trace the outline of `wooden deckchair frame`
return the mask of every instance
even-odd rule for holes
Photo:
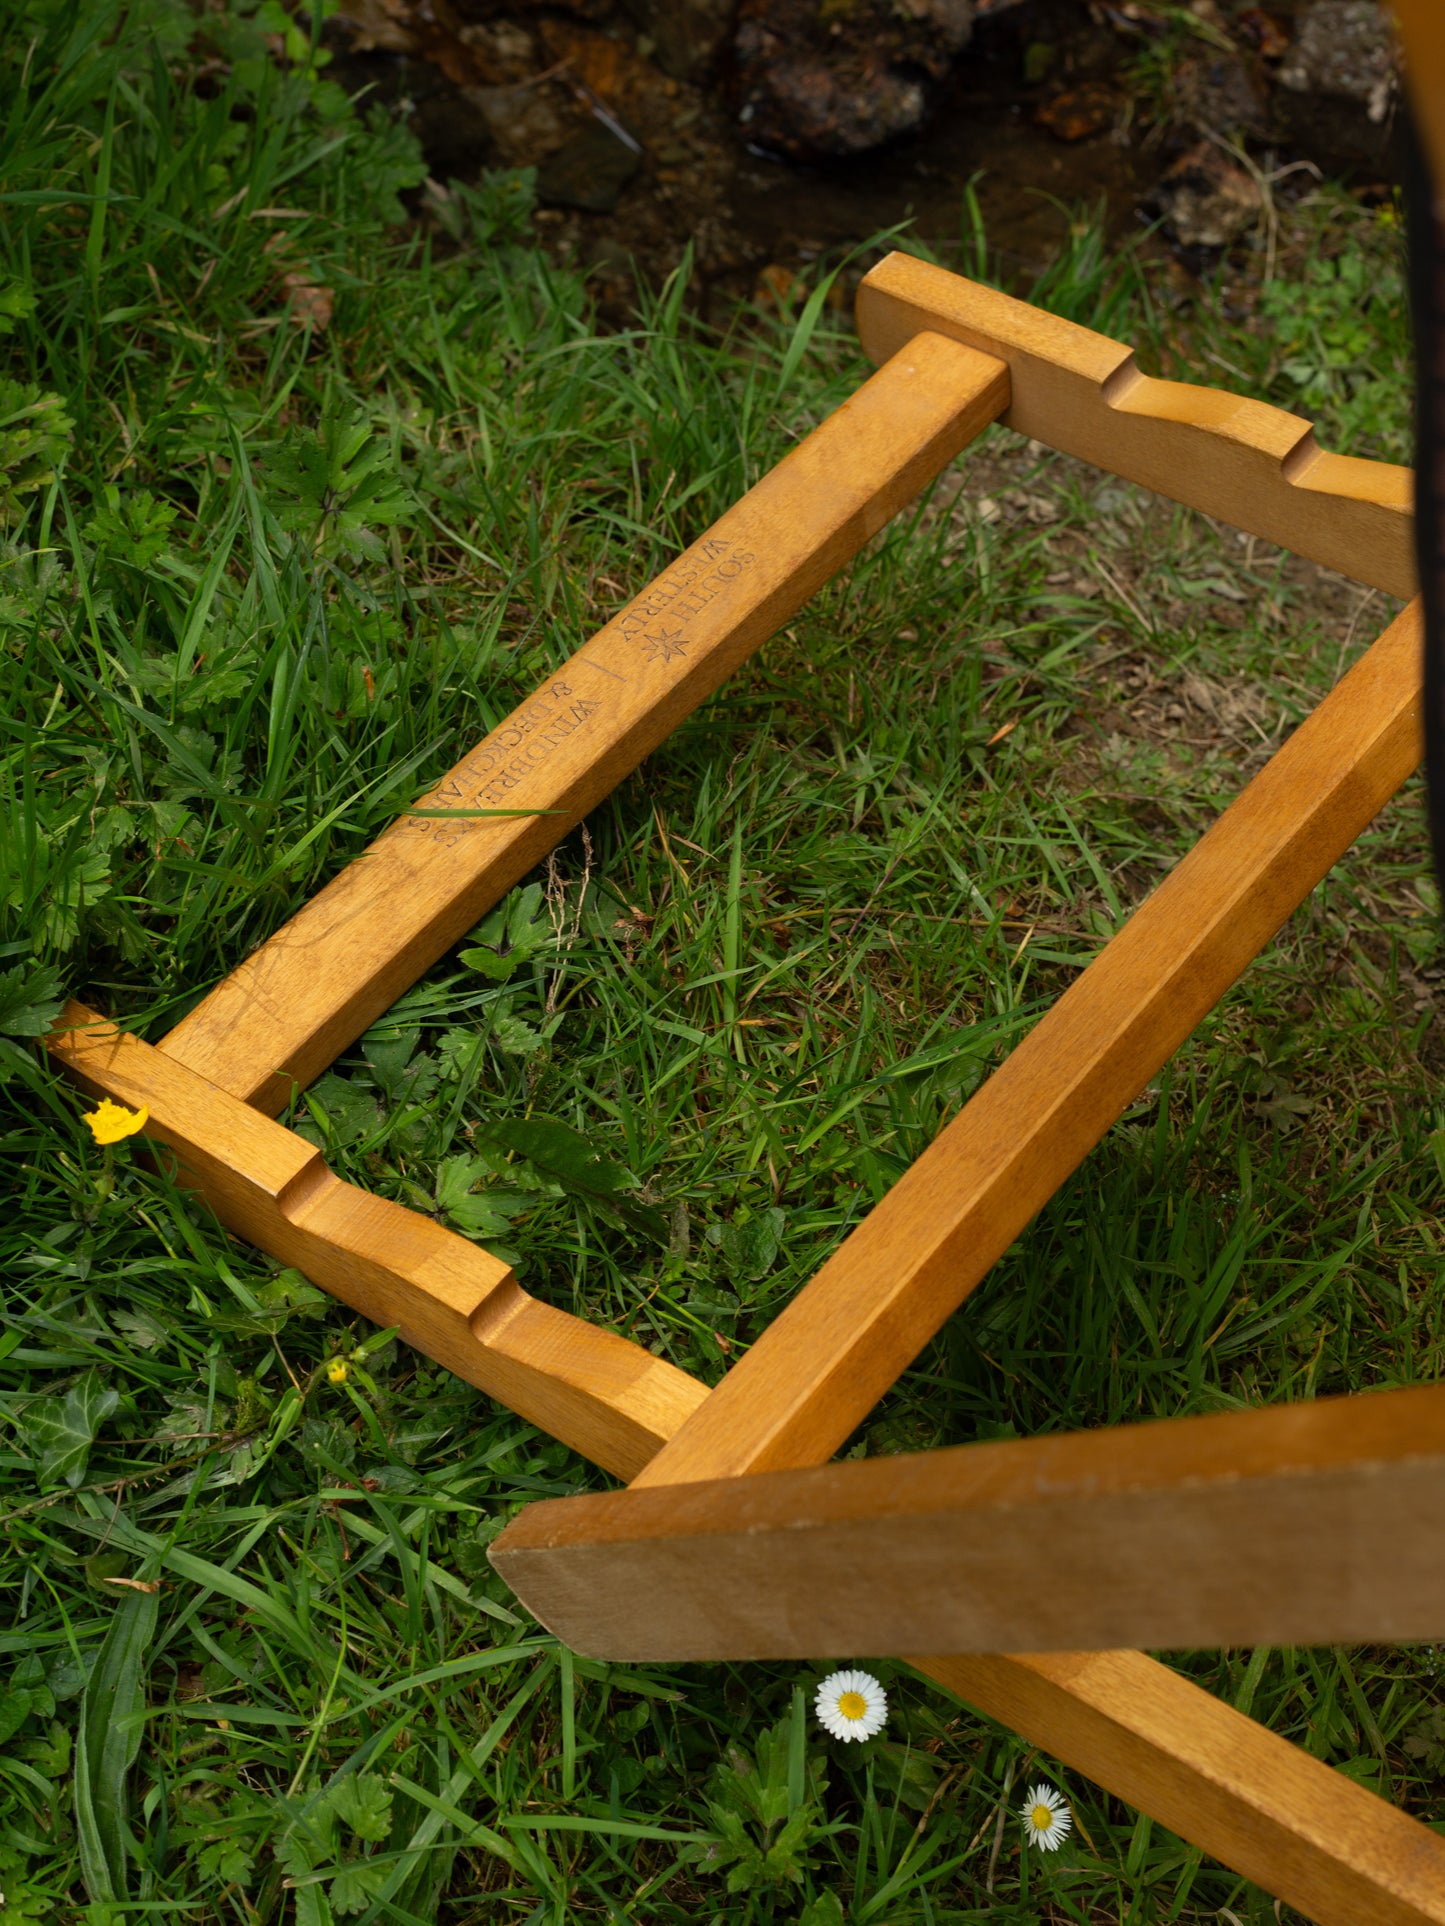
[[[71,1004],[46,1042],[58,1063],[90,1093],[150,1109],[149,1132],[224,1223],[631,1484],[629,1491],[529,1507],[494,1545],[494,1561],[543,1620],[584,1647],[653,1657],[927,1649],[925,1634],[956,1638],[951,1657],[909,1659],[916,1668],[1325,1925],[1445,1926],[1445,1840],[1136,1650],[1048,1650],[1083,1634],[1101,1644],[1423,1636],[1444,1629],[1443,1558],[1401,1524],[1445,1497],[1445,1388],[839,1466],[825,1461],[1405,779],[1420,755],[1420,616],[1412,602],[716,1389],[521,1290],[507,1265],[432,1221],[337,1180],[315,1148],[273,1118],[916,491],[993,419],[1402,598],[1414,593],[1409,471],[1320,452],[1307,425],[1261,403],[1140,375],[1129,348],[909,258],[893,254],[861,284],[858,328],[879,372],[156,1047]],[[1226,1582],[1241,1519],[1263,1520],[1307,1556],[1304,1587],[1272,1574],[1241,1601]],[[867,1611],[834,1610],[851,1572],[866,1574]],[[1343,1503],[1357,1528],[1331,1539],[1322,1526]],[[1029,1604],[1029,1586],[1058,1581],[1049,1611]],[[995,1642],[1037,1644],[1026,1657],[989,1653]],[[1313,1609],[1310,1586],[1342,1594]]]

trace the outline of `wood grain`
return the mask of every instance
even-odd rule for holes
[[[910,1662],[925,1676],[1191,1841],[1323,1926],[1441,1926],[1445,1919],[1445,1838],[1151,1659],[1130,1650],[1047,1655],[916,1658]]]
[[[745,659],[1008,404],[1008,381],[1002,364],[940,336],[919,334],[553,675],[417,804],[418,811],[531,811],[517,816],[411,814],[401,819],[214,990],[159,1045],[165,1054],[273,1116],[373,1021]]]
[[[491,1546],[491,1560],[530,1612],[573,1649],[596,1658],[659,1662],[796,1658],[941,1651],[959,1653],[1401,1641],[1445,1636],[1445,1534],[1419,1526],[1445,1512],[1445,1385],[683,1484],[534,1503]]]
[[[174,1152],[180,1180],[204,1197],[222,1223],[384,1328],[398,1326],[403,1339],[613,1473],[631,1477],[706,1395],[705,1387],[639,1346],[526,1296],[504,1263],[431,1219],[337,1180],[312,1144],[84,1007],[71,1003],[45,1041],[51,1054],[88,1093],[152,1112],[145,1138]]]
[[[1310,423],[1264,403],[1215,389],[1147,377],[1137,368],[1133,348],[905,254],[894,252],[865,277],[857,293],[857,326],[866,351],[876,363],[894,354],[920,329],[950,335],[1008,363],[1013,388],[1006,426],[1403,599],[1416,593],[1410,469],[1321,451]]]
[[[923,1346],[1412,771],[1420,755],[1421,616],[1418,601],[1400,615],[932,1144],[760,1337],[678,1435],[641,1473],[642,1484],[671,1484],[818,1463],[831,1455]]]

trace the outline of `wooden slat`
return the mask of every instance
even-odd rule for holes
[[[924,332],[827,419],[444,778],[417,809],[542,811],[511,818],[404,816],[223,982],[162,1041],[163,1052],[272,1115],[374,1020],[746,658],[1008,404],[1008,381],[1000,362]]]
[[[530,1612],[573,1649],[603,1659],[660,1662],[796,1658],[941,1651],[959,1653],[1401,1641],[1445,1636],[1445,1535],[1419,1525],[1445,1513],[1445,1385],[1305,1403],[533,1504],[492,1545],[491,1560]]]
[[[1410,469],[1321,451],[1309,423],[1270,405],[1215,389],[1147,377],[1138,370],[1132,348],[907,255],[894,252],[864,278],[856,300],[860,338],[875,363],[895,354],[919,328],[953,336],[1009,364],[1013,402],[1003,420],[1018,431],[1404,599],[1416,593]]]
[[[631,1477],[706,1395],[705,1386],[635,1344],[528,1297],[503,1262],[427,1217],[339,1181],[310,1143],[86,1008],[72,1002],[46,1040],[50,1053],[89,1093],[152,1112],[144,1135],[176,1153],[181,1179],[203,1196],[224,1224],[382,1327],[397,1326],[405,1340],[605,1468]]]
[[[1445,1838],[1156,1662],[1132,1650],[1040,1655],[916,1658],[910,1662],[927,1677],[1151,1816],[1323,1926],[1441,1926],[1445,1919]],[[1242,1564],[1260,1548],[1241,1547]]]
[[[1412,602],[1341,682],[759,1339],[679,1434],[641,1473],[641,1484],[671,1484],[818,1463],[830,1456],[928,1340],[1406,778],[1420,756],[1421,616]]]

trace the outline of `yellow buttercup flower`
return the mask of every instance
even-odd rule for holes
[[[97,1144],[105,1146],[112,1145],[142,1130],[150,1117],[148,1107],[143,1105],[138,1111],[133,1111],[108,1099],[102,1099],[96,1110],[83,1116],[83,1120],[89,1127]]]
[[[348,1365],[345,1359],[336,1358],[327,1366],[327,1376],[329,1381],[334,1384],[344,1383],[348,1375]]]

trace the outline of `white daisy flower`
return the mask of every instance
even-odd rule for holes
[[[878,1680],[871,1675],[857,1670],[838,1670],[820,1683],[815,1696],[815,1713],[822,1725],[835,1738],[846,1741],[870,1739],[882,1729],[887,1715],[886,1693]]]
[[[1026,1840],[1044,1850],[1051,1850],[1060,1845],[1072,1827],[1072,1814],[1066,1801],[1060,1793],[1045,1784],[1037,1784],[1030,1789],[1020,1814],[1024,1824]]]

